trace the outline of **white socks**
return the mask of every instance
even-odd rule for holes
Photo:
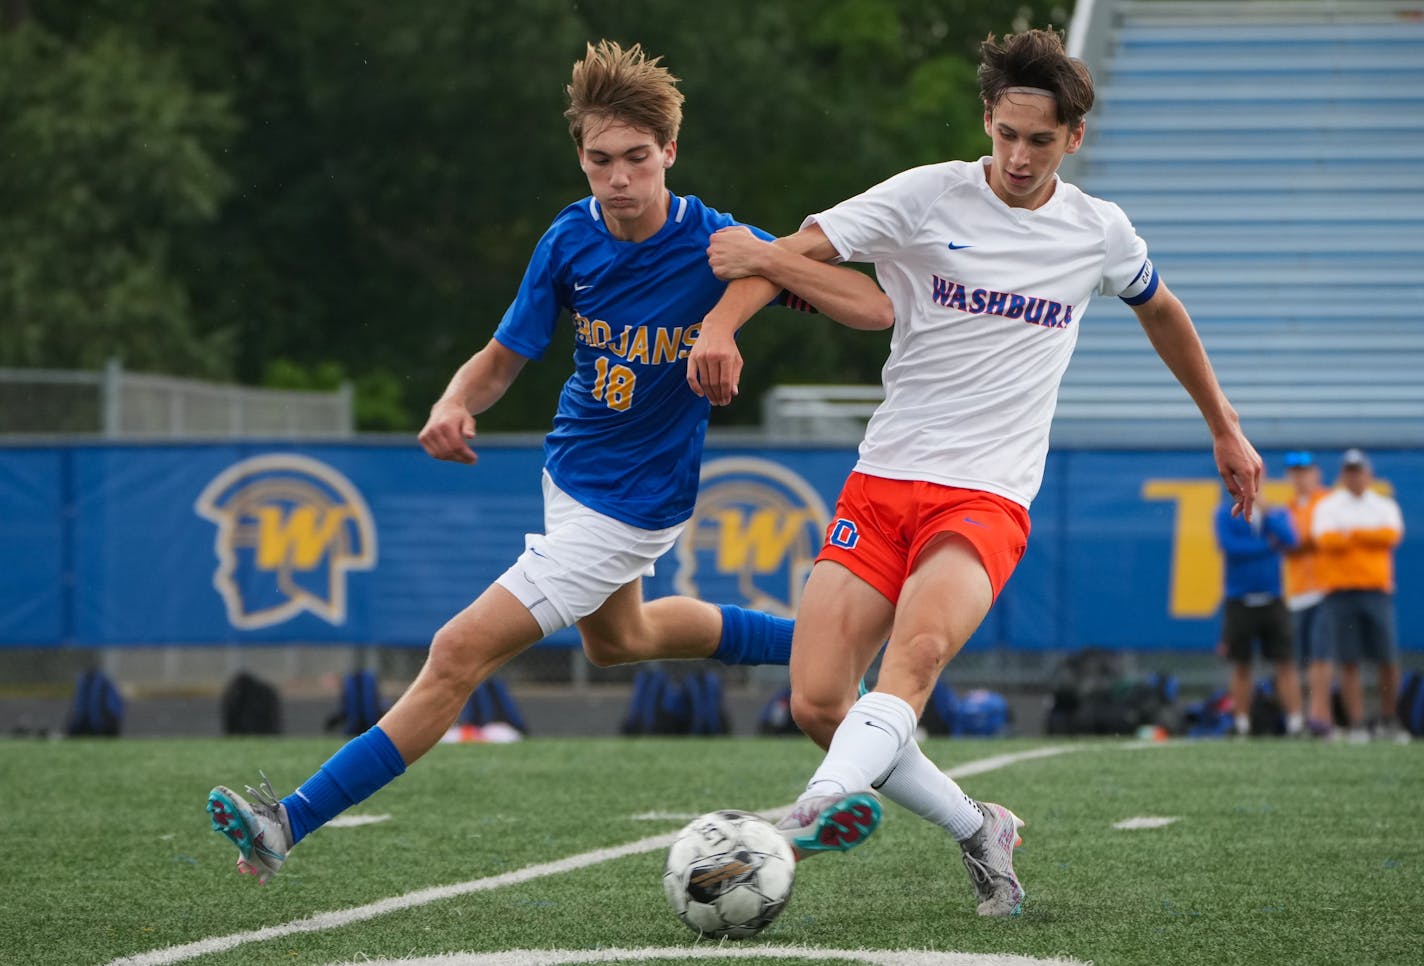
[[[811,779],[802,798],[825,794],[842,794],[875,786],[888,798],[949,831],[959,842],[970,838],[981,825],[984,818],[973,801],[923,754],[913,736],[919,720],[913,709],[902,699],[884,692],[871,692],[857,700],[836,732],[827,755]]]
[[[887,773],[907,743],[912,743],[918,721],[914,710],[903,700],[887,693],[871,692],[859,698],[837,729],[825,758],[811,779],[803,796],[847,793],[869,788]]]
[[[905,747],[888,775],[882,778],[877,789],[888,798],[925,819],[944,828],[960,843],[968,839],[983,825],[983,814],[973,800],[966,795],[959,786],[926,757],[915,741],[911,741]]]

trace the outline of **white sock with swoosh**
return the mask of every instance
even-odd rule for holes
[[[861,697],[852,707],[836,731],[826,756],[808,784],[801,798],[865,790],[890,770],[907,743],[912,743],[918,718],[912,707],[899,697],[883,692],[871,692]]]

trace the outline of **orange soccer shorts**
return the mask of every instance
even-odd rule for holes
[[[1026,508],[1011,500],[985,491],[952,487],[929,482],[886,479],[853,471],[843,488],[824,545],[817,558],[842,564],[894,603],[921,553],[934,538],[949,532],[965,538],[976,551],[990,579],[995,600],[1025,552],[1031,522]]]

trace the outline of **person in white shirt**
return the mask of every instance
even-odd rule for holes
[[[853,847],[879,825],[878,792],[942,827],[959,841],[982,916],[1018,913],[1024,893],[1011,865],[1022,822],[1004,806],[972,800],[925,756],[914,739],[917,721],[942,670],[982,621],[1027,546],[1030,504],[1040,486],[1058,386],[1093,295],[1119,296],[1133,307],[1156,350],[1197,404],[1211,433],[1216,464],[1238,512],[1250,515],[1264,468],[1218,383],[1187,311],[1156,274],[1143,243],[1121,210],[1058,179],[1056,172],[1065,155],[1078,151],[1094,96],[1087,67],[1067,55],[1055,31],[1032,30],[982,44],[979,78],[992,154],[973,162],[953,161],[908,170],[806,221],[799,232],[770,244],[736,229],[713,235],[708,258],[718,277],[737,279],[706,319],[689,361],[689,382],[717,405],[732,401],[742,365],[733,334],[773,292],[807,282],[820,262],[870,261],[894,306],[893,339],[883,374],[885,398],[870,423],[799,607],[791,660],[792,712],[802,730],[829,752],[782,826],[799,854]],[[856,683],[889,637],[875,690],[857,700]]]
[[[1382,735],[1406,741],[1409,733],[1400,730],[1394,721],[1399,679],[1399,665],[1395,607],[1394,552],[1405,531],[1398,502],[1374,489],[1373,466],[1364,452],[1353,448],[1343,454],[1338,486],[1317,503],[1312,521],[1312,534],[1318,549],[1322,583],[1327,591],[1322,607],[1323,634],[1327,636],[1340,671],[1341,697],[1349,724],[1350,741],[1368,742],[1360,668],[1362,658],[1377,665]]]

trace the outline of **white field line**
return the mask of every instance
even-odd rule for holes
[[[1140,816],[1122,820],[1113,824],[1112,828],[1119,830],[1135,830],[1161,828],[1178,821],[1177,817],[1162,817]]]
[[[248,943],[337,928],[396,912],[455,897],[519,884],[546,876],[560,874],[600,863],[669,847],[678,833],[671,832],[608,848],[596,850],[486,878],[419,890],[353,908],[322,913],[283,924],[167,947],[113,960],[106,966],[162,966],[229,950]],[[1055,745],[1017,753],[994,756],[948,769],[946,773],[953,778],[979,774],[1018,763],[1091,748],[1132,748],[1133,744],[1119,745]],[[788,805],[759,814],[770,817],[789,811]]]
[[[376,814],[374,815],[346,815],[338,816],[325,824],[324,828],[355,828],[387,821],[392,817],[388,814]]]

